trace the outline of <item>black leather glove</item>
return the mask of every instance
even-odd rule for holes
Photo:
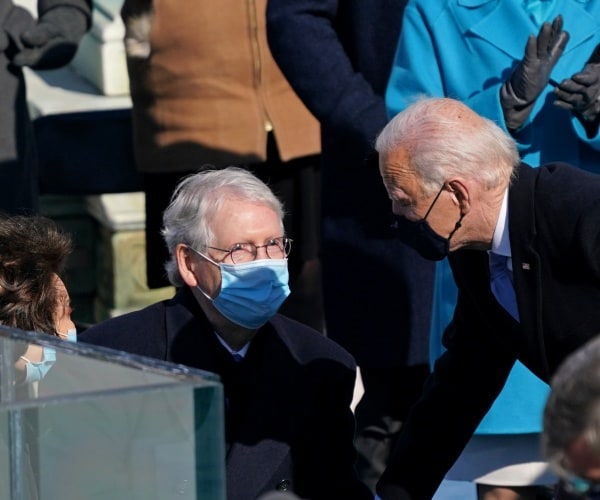
[[[502,86],[500,98],[506,125],[509,130],[517,130],[525,121],[531,112],[533,105],[548,83],[551,72],[561,55],[569,39],[569,33],[563,30],[563,21],[562,16],[558,15],[551,24],[546,21],[542,26],[537,37],[530,35],[526,45],[524,57],[517,66],[508,81]]]
[[[88,17],[82,10],[71,6],[58,6],[49,10],[42,15],[35,26],[21,35],[21,41],[24,48],[13,59],[14,64],[18,66],[27,66],[37,69],[54,69],[68,64],[75,55],[79,41],[88,28]]]
[[[555,89],[555,105],[559,107],[570,111],[575,114],[586,129],[588,136],[592,137],[597,133],[600,120],[600,43],[595,49],[581,72],[574,74],[571,78],[563,80]]]

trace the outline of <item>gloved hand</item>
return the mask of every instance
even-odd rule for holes
[[[35,23],[33,17],[29,11],[22,7],[18,6],[13,6],[4,19],[4,24],[0,28],[0,52],[6,52],[9,58],[13,57],[15,53],[22,49],[22,44],[19,36],[25,31],[31,28]]]
[[[590,137],[596,134],[598,130],[598,122],[600,122],[600,43],[595,49],[581,72],[574,74],[571,78],[563,80],[554,90],[555,96],[555,105],[559,107],[570,111],[574,113],[585,127]]]
[[[13,58],[13,63],[18,66],[27,66],[38,69],[54,69],[68,64],[75,54],[79,41],[88,28],[88,17],[82,10],[71,6],[57,6],[44,13],[38,20],[37,24],[31,29],[21,34],[21,41],[24,48]]]
[[[500,98],[506,124],[509,130],[516,130],[522,125],[531,112],[533,105],[548,83],[551,72],[564,50],[570,36],[568,32],[563,30],[563,21],[562,16],[558,15],[551,24],[546,21],[542,26],[537,37],[530,35],[526,45],[524,57],[517,66],[509,79],[501,88]]]

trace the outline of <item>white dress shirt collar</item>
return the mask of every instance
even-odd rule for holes
[[[250,342],[246,343],[240,350],[236,351],[232,350],[217,332],[214,333],[219,341],[232,356],[236,354],[238,354],[243,358],[245,357],[249,348]]]
[[[508,228],[509,215],[508,208],[508,187],[505,191],[500,211],[494,232],[492,242],[492,246],[490,251],[496,254],[505,256],[511,258],[511,251]]]

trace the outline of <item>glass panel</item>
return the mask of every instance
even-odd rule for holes
[[[225,499],[223,416],[223,392],[218,377],[210,373],[105,349],[70,343],[52,337],[0,327],[0,498],[54,500],[69,498],[103,500]],[[43,380],[30,384],[16,383],[19,378],[14,362],[30,343],[56,351],[56,360]]]
[[[10,498],[10,466],[9,462],[10,456],[10,451],[8,439],[8,430],[9,426],[8,417],[8,412],[0,412],[0,498],[6,499]]]

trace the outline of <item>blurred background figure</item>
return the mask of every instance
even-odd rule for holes
[[[169,285],[164,268],[169,255],[160,233],[162,215],[179,180],[184,176],[210,166],[220,168],[230,165],[244,166],[268,184],[283,201],[286,211],[285,228],[295,243],[295,252],[289,261],[292,293],[283,310],[289,315],[322,331],[323,327],[320,275],[318,256],[319,241],[320,144],[318,123],[297,97],[273,60],[267,45],[265,19],[267,0],[205,0],[183,4],[179,1],[125,0],[122,15],[126,28],[126,52],[133,109],[134,149],[138,171],[143,172],[146,201],[146,242],[148,287],[153,288]]]
[[[34,20],[28,10],[13,4],[12,0],[0,0],[0,184],[2,191],[0,198],[0,210],[14,214],[36,213],[38,209],[38,180],[33,133],[27,108],[25,83],[22,68],[26,66],[36,69],[54,69],[68,64],[75,54],[80,39],[90,26],[91,18],[91,0],[41,0],[37,2],[38,19]]]
[[[462,100],[473,110],[497,123],[515,139],[522,161],[534,166],[553,161],[564,161],[591,171],[600,172],[600,139],[598,135],[600,84],[600,57],[593,56],[595,48],[600,41],[600,1],[477,0],[472,2],[453,0],[408,0],[385,100],[391,118],[421,95],[436,97],[446,96]],[[463,480],[474,474],[486,461],[467,458],[468,452],[478,453],[481,445],[490,451],[481,455],[492,461],[497,456],[498,466],[516,459],[523,461],[537,457],[542,410],[549,388],[518,362],[512,372],[504,390],[478,429],[477,436],[455,468],[449,472],[449,477]],[[446,259],[437,265],[432,324],[432,361],[441,354],[441,334],[451,320],[456,300],[456,287]],[[482,498],[494,498],[494,488],[488,484],[479,487]],[[515,498],[514,493],[505,489],[503,498]]]
[[[400,31],[405,0],[268,0],[267,27],[271,51],[289,82],[320,123],[322,134],[322,264],[325,317],[328,336],[348,349],[357,359],[365,392],[356,409],[358,462],[359,475],[373,491],[408,409],[418,396],[428,371],[428,343],[432,298],[434,265],[393,237],[390,230],[390,203],[382,183],[373,146],[375,136],[387,122],[384,94],[393,57],[394,47]]]
[[[544,455],[561,479],[561,483],[556,494],[556,500],[600,498],[600,337],[596,337],[573,353],[565,360],[551,380],[551,391],[544,410],[542,442]]]

